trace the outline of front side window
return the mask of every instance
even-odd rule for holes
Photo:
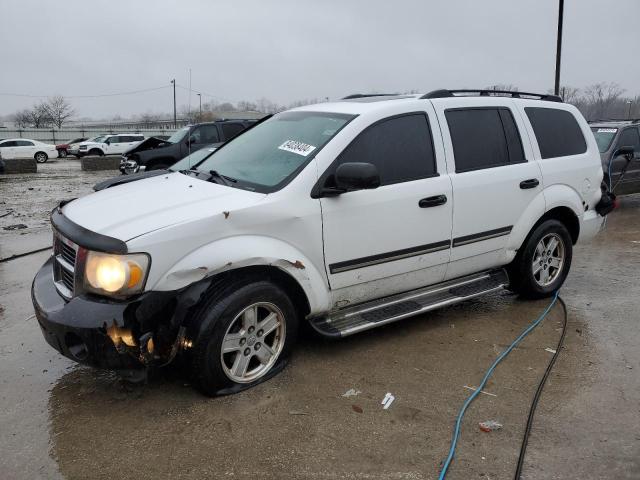
[[[525,162],[521,138],[511,112],[507,107],[482,107],[480,108],[464,108],[447,110],[445,113],[453,147],[456,173],[459,173]]]
[[[220,141],[218,131],[216,125],[202,125],[196,129],[192,132],[191,137],[195,143],[202,144],[216,143]]]
[[[634,147],[635,153],[640,153],[640,136],[637,128],[628,128],[623,130],[617,143],[616,147],[618,148],[628,146]]]
[[[4,148],[13,147],[17,146],[17,142],[15,141],[7,141],[0,143],[0,148]]]
[[[190,129],[190,127],[185,127],[183,128],[178,130],[171,135],[166,141],[173,144],[178,143],[183,140],[185,136],[186,136]]]
[[[307,111],[290,111],[277,114],[227,143],[196,168],[201,171],[215,170],[219,174],[234,178],[237,186],[267,193],[277,190],[293,178],[354,116],[345,114]]]
[[[34,146],[34,143],[30,141],[20,140],[15,142],[16,144],[16,146],[25,147],[29,147]]]
[[[436,167],[431,132],[427,116],[423,113],[413,113],[386,119],[376,123],[365,130],[342,152],[333,167],[332,172],[342,163],[359,162],[370,163],[376,166],[380,179],[380,186],[426,178],[436,174]],[[330,178],[328,186],[332,183]]]
[[[581,154],[587,152],[587,147],[586,142],[579,125],[573,115],[569,111],[552,108],[534,107],[526,107],[525,111],[533,128],[540,150],[542,159],[554,158],[559,157]]]

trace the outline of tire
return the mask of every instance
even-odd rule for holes
[[[280,287],[269,281],[257,280],[242,284],[237,284],[220,292],[204,303],[196,315],[196,323],[200,330],[193,345],[191,366],[193,378],[201,391],[210,396],[231,394],[247,389],[272,377],[284,367],[296,339],[298,325],[297,312],[290,298]]]
[[[59,158],[66,158],[68,154],[66,150],[62,149],[60,150],[58,150],[58,154]]]
[[[35,159],[37,163],[46,163],[48,159],[48,155],[44,152],[37,152],[34,156]]]
[[[98,149],[93,149],[88,152],[88,155],[100,156],[104,156],[104,154],[102,150]]]
[[[548,219],[535,226],[527,237],[515,258],[508,268],[510,281],[510,289],[524,297],[533,299],[548,297],[554,294],[563,284],[568,274],[571,263],[573,242],[568,230],[562,222],[554,219]]]

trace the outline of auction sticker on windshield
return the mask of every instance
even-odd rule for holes
[[[292,140],[288,140],[278,147],[279,149],[300,155],[306,157],[316,149],[316,147],[302,142]]]
[[[614,128],[599,128],[597,131],[597,133],[616,133],[618,129]]]

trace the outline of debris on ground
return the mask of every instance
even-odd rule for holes
[[[289,410],[289,415],[300,416],[310,415],[306,412],[302,411],[291,410],[290,412]]]
[[[349,397],[356,396],[362,392],[358,390],[351,388],[353,389],[350,389],[343,394],[342,397]]]
[[[28,228],[27,225],[23,224],[13,224],[15,225],[11,225],[4,227],[3,226],[3,230],[11,231],[14,230],[24,229]]]
[[[354,404],[353,406],[352,404],[352,410],[357,413],[363,413],[363,409],[359,406]]]
[[[483,390],[481,390],[480,393],[490,396],[497,397],[497,395],[493,393],[488,392]],[[465,385],[462,387],[469,390],[475,391],[478,389],[476,388],[471,386]]]
[[[546,351],[550,353],[555,354],[556,352],[556,350],[554,349],[549,348],[545,348],[545,352]]]
[[[383,405],[383,409],[388,409],[393,401],[395,400],[395,397],[389,392],[388,392],[383,399],[381,403]]]
[[[496,421],[492,420],[487,420],[489,421],[481,422],[479,424],[479,428],[484,432],[489,432],[501,429],[503,426],[502,424]]]

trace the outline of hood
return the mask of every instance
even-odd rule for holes
[[[71,221],[89,230],[125,241],[152,231],[161,229],[168,226],[219,215],[226,211],[242,209],[253,205],[264,199],[266,195],[204,181],[179,173],[170,173],[105,189],[73,201],[64,206],[62,212]]]
[[[141,142],[136,146],[126,151],[125,154],[126,155],[137,152],[159,148],[171,145],[173,144],[165,140],[155,137],[151,137],[146,139]]]
[[[137,173],[133,174],[117,176],[97,183],[93,186],[94,191],[98,191],[115,186],[161,175],[166,174],[173,173],[172,171],[163,169],[161,170],[154,170]]]

